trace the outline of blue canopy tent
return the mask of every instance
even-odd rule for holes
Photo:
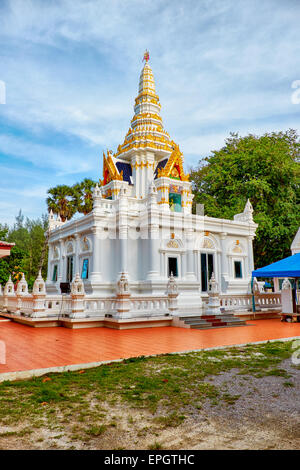
[[[300,252],[291,256],[271,264],[265,267],[257,269],[251,272],[253,277],[263,277],[268,278],[279,277],[286,278],[284,277],[291,278],[300,278]]]
[[[300,278],[300,252],[279,261],[271,264],[265,267],[252,271],[252,285],[253,283],[253,277],[257,277],[272,278],[276,277],[287,278],[295,278],[296,280],[295,285],[293,291],[293,298],[294,312],[298,311],[297,310],[297,278]]]

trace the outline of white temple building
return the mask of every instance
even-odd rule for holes
[[[39,274],[30,293],[25,277],[15,286],[10,277],[4,288],[0,287],[0,314],[19,322],[34,326],[66,326],[72,328],[96,326],[106,326],[116,328],[131,328],[149,326],[181,326],[187,328],[201,328],[238,325],[244,322],[237,315],[252,311],[251,275],[253,268],[253,242],[257,226],[253,220],[251,202],[247,200],[243,213],[236,214],[233,220],[221,219],[204,216],[203,207],[196,207],[196,214],[192,213],[192,184],[183,167],[184,157],[179,147],[164,129],[160,113],[161,107],[155,88],[153,74],[148,62],[149,55],[145,54],[146,61],[140,76],[138,95],[135,100],[134,114],[124,141],[114,154],[108,150],[103,156],[103,177],[93,191],[93,211],[79,218],[64,222],[50,211],[48,235],[49,247],[47,282]],[[260,299],[256,293],[255,301],[262,307],[280,306],[280,294],[266,293]]]
[[[178,292],[178,312],[182,315],[198,315],[204,312],[203,304],[208,298],[209,281],[213,272],[221,294],[248,295],[253,267],[253,250],[252,245],[257,226],[253,221],[251,204],[248,199],[243,213],[234,216],[234,220],[220,219],[204,216],[200,207],[197,214],[192,214],[192,184],[183,167],[184,157],[179,147],[164,129],[159,98],[156,92],[152,70],[147,59],[140,75],[138,94],[135,100],[133,117],[124,140],[115,153],[108,151],[103,156],[103,178],[93,192],[93,211],[80,218],[63,223],[51,213],[49,220],[49,255],[46,291],[48,296],[61,294],[61,283],[71,283],[77,274],[89,299],[112,299],[118,290],[118,283],[122,274],[123,283],[127,283],[131,298],[153,300],[166,298],[169,278],[174,278]],[[136,309],[134,302],[130,301],[121,318],[135,317],[152,314],[146,309]],[[118,312],[111,306],[101,311],[108,317],[118,317]],[[81,316],[89,316],[88,311],[83,311]]]

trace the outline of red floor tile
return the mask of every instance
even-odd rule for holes
[[[239,327],[204,330],[194,330],[170,327],[149,328],[129,330],[116,330],[105,328],[96,328],[72,330],[59,327],[49,328],[34,328],[11,322],[0,323],[0,341],[4,341],[6,346],[6,364],[0,364],[0,373],[44,368],[109,360],[145,355],[175,352],[268,340],[300,336],[300,323],[282,323],[278,319],[272,320],[260,320],[247,322],[248,327]]]

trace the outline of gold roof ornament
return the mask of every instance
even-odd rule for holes
[[[103,180],[101,183],[103,186],[114,180],[123,180],[123,172],[122,170],[119,174],[117,167],[116,167],[111,154],[109,150],[107,150],[107,157],[103,151]]]
[[[149,54],[149,51],[146,49],[143,57],[143,61],[146,61],[146,64],[149,60],[150,58]]]
[[[179,146],[172,141],[171,143],[173,146],[173,151],[169,158],[167,163],[165,167],[158,170],[158,178],[163,177],[168,177],[179,178],[183,181],[189,181],[189,174],[185,174],[183,167],[183,158],[182,160],[183,155],[179,148]]]

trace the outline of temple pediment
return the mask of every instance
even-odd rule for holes
[[[173,151],[165,165],[157,169],[157,178],[163,177],[167,177],[177,179],[183,181],[189,181],[189,174],[185,174],[183,167],[183,155],[180,150],[178,145],[172,142],[173,146]]]

